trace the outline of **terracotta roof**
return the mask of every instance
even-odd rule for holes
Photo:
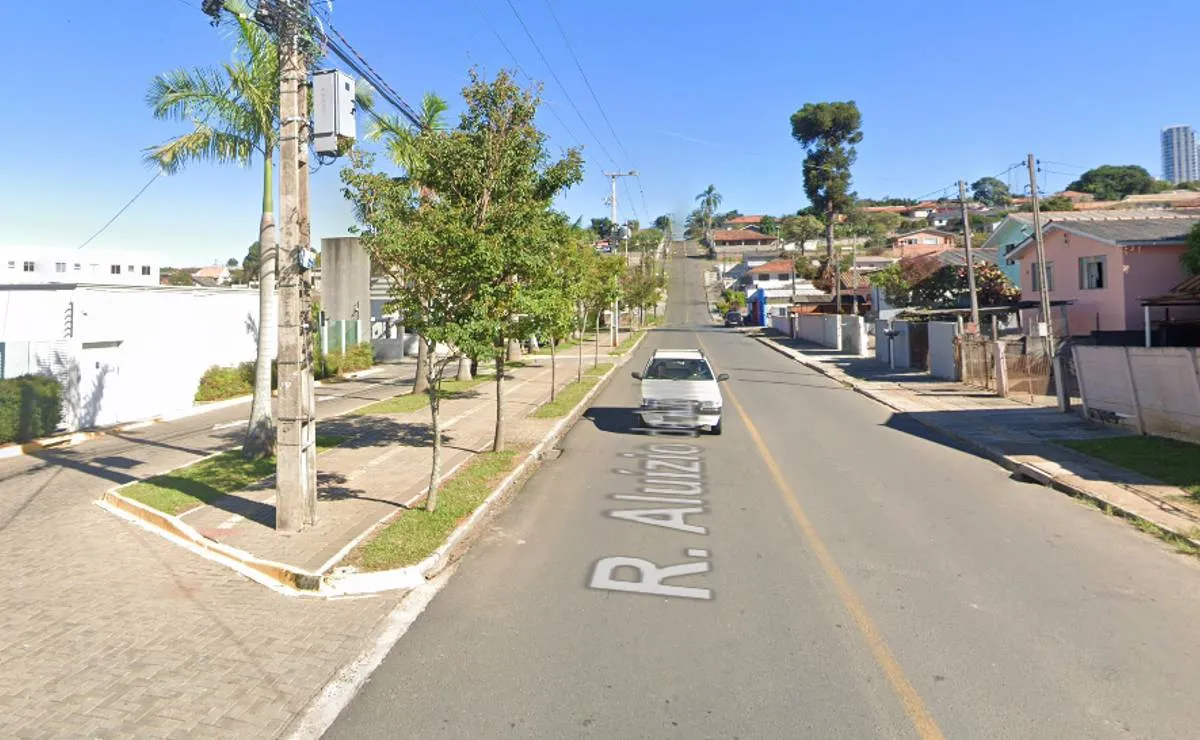
[[[217,265],[201,268],[192,273],[193,277],[218,279],[224,276],[228,270],[226,267]]]
[[[760,224],[764,216],[762,215],[745,215],[729,219],[726,223],[729,224]]]
[[[725,229],[713,231],[713,238],[714,242],[730,241],[750,241],[766,243],[771,243],[777,240],[777,237],[748,230]]]
[[[956,234],[933,228],[925,228],[903,233],[892,236],[891,239],[897,239],[918,234],[935,234],[941,236],[952,237],[956,237]]]
[[[792,260],[788,259],[779,259],[760,265],[749,268],[749,272],[789,273],[793,270],[794,264]]]

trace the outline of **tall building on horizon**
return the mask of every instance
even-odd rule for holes
[[[1161,135],[1162,167],[1163,179],[1174,184],[1196,180],[1200,180],[1200,166],[1198,166],[1198,154],[1194,129],[1189,125],[1177,125],[1164,128]]]

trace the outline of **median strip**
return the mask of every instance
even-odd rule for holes
[[[425,392],[417,393],[410,392],[364,406],[351,413],[356,416],[407,413],[427,408],[429,404],[429,394]],[[488,375],[482,374],[468,381],[444,380],[439,391],[439,397],[441,401],[472,397],[471,389],[485,382],[494,380],[494,374]]]

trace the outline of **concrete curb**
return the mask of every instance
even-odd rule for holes
[[[1088,500],[1107,507],[1124,518],[1148,523],[1200,548],[1195,525],[1186,521],[1172,521],[1183,518],[1171,513],[1169,504],[1150,502],[1117,483],[1091,484],[1064,468],[1054,471],[1006,454],[936,423],[919,417],[913,417],[922,425],[952,439],[982,457],[1019,476],[1074,497]],[[900,408],[844,372],[832,369],[796,351],[778,344],[769,337],[753,336],[759,342],[805,366],[816,371],[889,408],[897,413],[908,414],[907,410]],[[1164,515],[1155,517],[1152,512],[1140,512],[1136,510],[1145,506],[1152,507]],[[1098,488],[1112,488],[1106,492]]]
[[[169,412],[144,419],[101,428],[70,433],[0,447],[0,459],[14,458],[49,449],[63,449],[75,446],[84,442],[114,434],[146,428],[155,424],[174,421],[228,408],[252,401],[253,395],[245,395],[202,404]],[[341,377],[345,380],[354,380],[382,372],[383,368],[378,365],[366,370],[354,372]],[[328,384],[321,381],[315,381],[314,385],[319,387]]]
[[[493,490],[468,518],[456,527],[443,544],[417,565],[386,571],[340,574],[326,577],[322,590],[324,595],[333,596],[361,595],[401,589],[411,589],[436,576],[462,556],[478,537],[481,529],[533,474],[543,461],[546,450],[558,444],[590,406],[593,399],[605,389],[617,372],[632,356],[649,332],[645,330],[623,355],[612,356],[612,366],[569,413],[557,422],[524,458]],[[382,522],[359,538],[359,542],[386,524]]]

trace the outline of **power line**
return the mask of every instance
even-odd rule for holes
[[[553,21],[564,41],[569,52],[577,68],[581,75],[590,94],[609,130],[628,163],[632,159],[628,153],[611,122],[576,54],[563,27],[557,17],[549,0],[544,0]]]
[[[567,89],[542,51],[519,12],[510,0],[504,0],[515,16],[542,61],[566,97],[569,103],[574,110],[588,132],[596,142],[601,150],[614,166],[618,166],[616,161],[602,141],[595,133],[575,102]]]
[[[399,110],[414,126],[421,128],[421,122],[417,113],[387,82],[330,22],[327,27],[360,63],[361,67],[356,63],[325,34],[325,39],[330,50],[353,70],[373,85],[383,98]],[[366,69],[364,73],[362,66]]]
[[[139,191],[98,230],[76,248],[81,249],[91,242],[108,228],[113,223],[156,181],[166,173],[160,169]]]

